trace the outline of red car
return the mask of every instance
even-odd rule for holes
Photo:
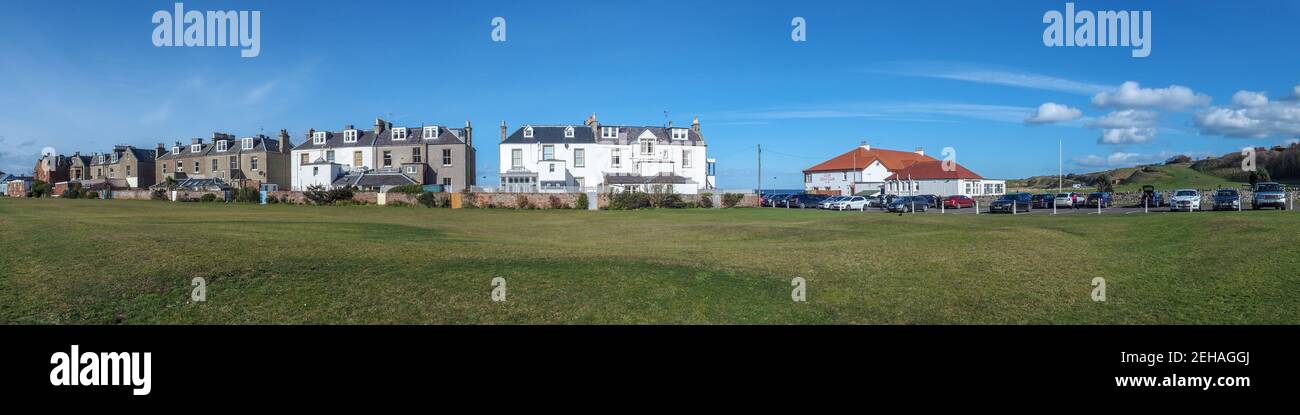
[[[962,196],[950,196],[944,199],[943,203],[945,208],[951,208],[956,209],[972,207],[975,205],[975,201],[967,196]]]

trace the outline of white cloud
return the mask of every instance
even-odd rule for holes
[[[1105,85],[1083,82],[1057,77],[1021,71],[1014,69],[966,63],[938,62],[897,62],[882,64],[884,68],[875,71],[897,75],[926,77],[1014,87],[1072,93],[1082,95],[1090,95],[1110,89]]]
[[[1271,102],[1265,106],[1242,108],[1233,108],[1213,107],[1195,114],[1194,125],[1199,128],[1201,134],[1243,138],[1261,138],[1273,136],[1300,136],[1300,102]]]
[[[1298,85],[1293,87],[1291,93],[1283,97],[1282,100],[1289,101],[1293,101],[1300,100],[1300,85]]]
[[[1243,107],[1258,107],[1267,105],[1269,101],[1265,93],[1241,90],[1235,93],[1232,99],[1233,104]]]
[[[245,100],[246,104],[255,104],[261,101],[276,87],[280,80],[276,79],[264,83],[255,87],[247,92],[245,96]]]
[[[1104,129],[1098,143],[1103,144],[1133,144],[1146,142],[1154,138],[1157,131],[1153,128],[1128,127],[1130,128]]]
[[[1083,114],[1079,109],[1056,103],[1049,102],[1040,105],[1035,113],[1029,116],[1024,120],[1028,124],[1043,124],[1070,121],[1080,118]]]
[[[1107,156],[1089,155],[1081,157],[1076,157],[1072,159],[1075,165],[1082,167],[1101,168],[1126,167],[1145,164],[1160,163],[1176,155],[1169,152],[1152,153],[1146,154],[1126,152],[1115,152]]]
[[[1165,88],[1141,88],[1137,82],[1130,81],[1122,83],[1119,88],[1112,92],[1101,92],[1095,95],[1092,100],[1093,104],[1099,107],[1110,108],[1136,108],[1178,110],[1191,106],[1208,105],[1211,100],[1209,96],[1195,92],[1189,88],[1183,86],[1175,85]]]

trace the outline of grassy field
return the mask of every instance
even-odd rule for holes
[[[659,210],[628,212],[463,210],[360,206],[346,207],[268,206],[128,201],[0,199],[0,322],[12,324],[481,323],[909,323],[1008,324],[1300,323],[1300,214],[1288,211],[1092,216],[897,215],[764,209],[712,210]],[[189,303],[192,277],[208,280],[208,302]],[[808,279],[807,303],[791,302],[791,278]],[[507,302],[490,301],[491,278],[507,278]],[[1107,302],[1090,301],[1092,277],[1107,278]]]

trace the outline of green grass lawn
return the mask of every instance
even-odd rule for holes
[[[1300,214],[1292,211],[1094,216],[897,215],[764,209],[706,210],[658,210],[627,212],[467,210],[355,206],[350,207],[268,206],[130,201],[0,199],[0,322],[12,324],[447,323],[813,323],[846,324],[911,323],[1008,324],[1300,323]],[[189,303],[192,277],[208,280],[208,302]],[[789,296],[794,276],[808,279],[807,303],[793,303]],[[1107,302],[1090,301],[1091,279],[1107,278]],[[493,277],[507,278],[507,302],[490,301]]]
[[[1183,188],[1202,189],[1214,189],[1219,187],[1232,188],[1238,188],[1244,184],[1201,172],[1191,168],[1189,164],[1173,164],[1169,165],[1152,166],[1155,172],[1138,171],[1132,174],[1143,176],[1131,183],[1127,183],[1115,186],[1115,191],[1134,191],[1141,190],[1142,186],[1148,184],[1155,186],[1160,191],[1170,191]]]

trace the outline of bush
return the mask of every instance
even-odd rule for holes
[[[209,193],[202,195],[199,199],[199,201],[204,202],[215,202],[217,199],[215,195],[211,193]]]
[[[279,199],[274,196],[270,195],[268,195],[266,200],[267,204],[277,204],[280,202]]]
[[[163,201],[168,200],[167,192],[162,189],[155,189],[151,191],[150,200],[161,200]]]
[[[425,193],[422,185],[416,184],[410,184],[394,187],[388,190],[387,193],[397,193],[416,194],[420,194]]]
[[[701,208],[712,208],[714,207],[712,198],[713,194],[711,193],[701,193],[699,196],[699,200],[697,206]]]
[[[255,203],[260,201],[260,191],[257,189],[245,187],[235,190],[234,199],[237,202]]]
[[[52,190],[48,183],[38,180],[33,182],[27,196],[34,198],[48,197],[52,196]]]
[[[612,210],[631,210],[647,208],[651,206],[650,199],[648,195],[644,193],[635,191],[622,191],[624,192],[610,194],[607,209]]]
[[[516,209],[529,209],[533,208],[531,202],[527,196],[522,194],[516,196]]]
[[[583,192],[578,197],[575,204],[575,209],[587,209],[590,202],[588,198],[587,193]]]
[[[84,196],[85,198],[90,199],[98,199],[100,198],[100,194],[96,191],[88,191]]]
[[[548,199],[550,209],[568,209],[570,206],[563,202],[560,197],[554,195],[550,195]]]
[[[304,193],[304,197],[313,204],[320,205],[328,205],[332,204],[339,205],[356,205],[362,203],[348,203],[353,201],[354,190],[350,187],[343,187],[326,190],[320,185],[313,185],[308,187]]]
[[[77,199],[82,197],[80,189],[75,187],[70,187],[64,190],[59,196],[66,199]]]
[[[682,199],[680,195],[673,193],[672,188],[664,185],[657,185],[652,187],[652,191],[647,195],[650,206],[657,208],[677,208],[682,206]]]
[[[743,200],[744,196],[743,194],[733,193],[725,193],[723,196],[723,207],[728,208],[734,208]]]
[[[417,202],[421,205],[428,208],[432,208],[437,207],[438,204],[436,198],[433,193],[428,192],[424,192],[419,194],[417,198]]]

